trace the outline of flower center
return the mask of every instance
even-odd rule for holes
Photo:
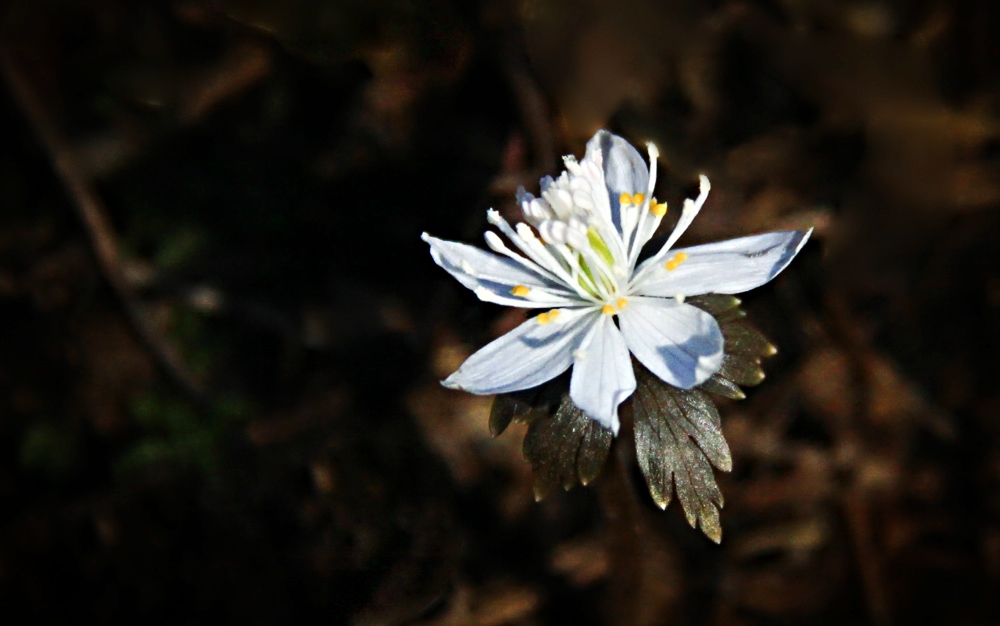
[[[580,162],[572,157],[565,157],[566,170],[556,179],[548,177],[542,180],[541,196],[537,198],[520,189],[517,197],[527,224],[519,224],[517,229],[521,239],[538,248],[535,252],[540,264],[560,282],[564,283],[584,301],[618,310],[617,301],[630,293],[630,279],[641,249],[656,229],[668,207],[651,196],[656,177],[655,162],[659,152],[649,143],[650,168],[648,177],[636,175],[632,183],[624,182],[627,176],[615,174],[613,184],[607,179],[602,155],[592,155]],[[616,195],[608,197],[612,187]]]

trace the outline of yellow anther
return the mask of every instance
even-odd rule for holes
[[[637,193],[632,196],[632,202],[637,205],[642,205],[645,199],[645,195],[641,193]]]
[[[619,199],[621,205],[627,205],[632,202],[632,198],[631,194],[626,193],[622,193]]]
[[[669,271],[673,271],[688,258],[687,254],[683,252],[678,252],[665,264],[665,268]]]
[[[550,322],[550,313],[540,313],[536,318],[539,323],[540,324],[544,325]]]
[[[553,309],[548,312],[548,314],[550,321],[555,319],[560,315],[560,311],[557,309]]]
[[[530,293],[530,289],[528,287],[521,285],[516,285],[511,291],[512,294],[518,297],[525,297]]]
[[[628,303],[628,300],[625,298],[619,298],[616,303],[616,307],[620,310],[624,308]]]
[[[614,315],[616,311],[614,307],[609,304],[607,304],[602,307],[602,313],[606,315]]]
[[[667,203],[658,203],[653,199],[650,204],[649,210],[657,217],[662,217],[666,214],[667,210]]]

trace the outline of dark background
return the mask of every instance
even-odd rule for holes
[[[1000,4],[989,0],[614,0],[339,0],[249,1],[7,0],[0,8],[0,601],[3,614],[116,623],[381,624],[997,624],[1000,617],[1000,394],[997,385],[1000,314]],[[813,239],[779,279],[743,298],[751,317],[779,347],[764,383],[741,402],[719,401],[736,468],[718,479],[726,498],[721,547],[687,526],[675,503],[660,513],[619,442],[597,483],[533,503],[530,470],[519,455],[523,426],[491,440],[486,423],[491,400],[445,390],[436,383],[475,348],[518,321],[520,313],[480,303],[432,263],[419,233],[479,243],[488,206],[510,213],[517,185],[532,189],[601,127],[661,147],[660,196],[678,208],[703,171],[713,180],[712,197],[683,241],[689,244],[778,229],[816,227]]]

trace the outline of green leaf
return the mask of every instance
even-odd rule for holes
[[[765,376],[761,364],[762,358],[774,355],[777,351],[773,344],[745,318],[746,312],[739,307],[740,301],[733,296],[717,294],[709,294],[688,299],[688,302],[715,316],[725,339],[725,354],[720,370],[707,381],[698,387],[702,390],[718,394],[731,399],[744,399],[745,395],[739,386],[754,386],[762,382]]]
[[[749,386],[755,386],[764,380],[765,375],[758,359],[749,358],[744,356],[726,353],[723,358],[722,365],[719,371],[716,375],[722,378],[727,379],[740,385]]]
[[[706,393],[698,389],[682,390],[664,383],[638,363],[634,362],[637,384],[633,402],[637,459],[654,501],[662,508],[666,508],[675,490],[689,525],[699,527],[711,539],[717,543],[721,541],[719,510],[723,505],[723,497],[715,481],[712,466],[728,472],[732,467],[730,451],[722,432],[719,413]]]
[[[742,308],[736,307],[723,311],[716,315],[716,318],[720,325],[723,326],[733,322],[741,320],[746,317],[746,313]]]
[[[635,429],[637,458],[654,501],[664,509],[676,493],[689,524],[700,529],[715,542],[721,541],[720,511],[724,499],[714,479],[713,467],[729,472],[732,467],[731,453],[723,434],[719,414],[708,394],[713,393],[735,400],[746,398],[739,385],[756,385],[764,379],[761,358],[775,354],[775,347],[746,319],[737,297],[710,293],[687,300],[715,317],[725,338],[725,353],[720,370],[697,389],[684,390],[669,386],[633,359],[638,388],[630,399]],[[513,420],[529,424],[522,451],[533,468],[535,497],[541,500],[561,486],[567,490],[579,482],[585,485],[597,476],[607,459],[613,434],[597,424],[571,403],[565,378],[532,390],[496,396],[490,415],[490,429],[494,436],[501,434]]]
[[[492,437],[496,437],[503,433],[513,420],[523,418],[532,412],[533,408],[530,404],[510,394],[502,394],[496,396],[492,405],[489,420],[489,426]]]
[[[717,394],[730,399],[737,400],[745,399],[746,395],[735,382],[721,377],[716,374],[699,386],[698,388],[704,391]]]
[[[763,357],[775,355],[777,351],[774,345],[769,342],[764,335],[745,319],[739,319],[720,325],[725,341],[725,349],[728,354],[740,355],[758,359]]]
[[[586,416],[584,412],[574,405],[567,394],[562,399],[554,414],[531,421],[523,444],[523,454],[532,465],[536,501],[548,496],[560,486],[567,490],[579,483],[586,485],[597,477],[607,458],[613,437],[612,433]]]
[[[703,310],[715,316],[738,307],[742,303],[739,299],[731,295],[719,294],[707,294],[686,299],[686,302]]]

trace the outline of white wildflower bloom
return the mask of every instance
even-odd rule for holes
[[[687,297],[711,293],[736,294],[769,282],[788,265],[807,240],[811,231],[782,231],[674,250],[673,246],[703,206],[711,187],[707,178],[701,175],[699,197],[685,202],[677,225],[661,249],[639,265],[639,253],[656,231],[667,207],[653,198],[658,151],[648,143],[649,166],[627,141],[606,131],[599,131],[588,143],[583,161],[565,156],[566,171],[557,178],[545,177],[541,182],[541,198],[519,189],[518,198],[526,222],[511,226],[495,210],[488,211],[488,219],[506,239],[489,230],[485,239],[492,252],[423,234],[435,261],[484,301],[544,311],[476,352],[442,384],[477,394],[507,393],[537,386],[572,368],[570,399],[592,419],[618,434],[618,406],[636,390],[630,353],[664,382],[686,390],[701,384],[721,368],[725,341],[716,320],[708,313],[683,301]]]

